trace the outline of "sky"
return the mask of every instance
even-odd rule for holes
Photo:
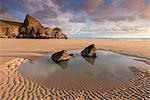
[[[27,13],[35,17],[44,25],[48,27],[60,27],[68,36],[73,37],[81,37],[102,38],[150,38],[150,0],[0,0],[0,19],[19,21],[23,22]]]

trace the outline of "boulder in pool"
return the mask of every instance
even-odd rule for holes
[[[87,47],[82,51],[81,50],[81,55],[85,57],[96,57],[96,48],[94,44],[92,44]]]
[[[58,62],[62,61],[66,61],[70,59],[72,57],[74,57],[74,54],[68,54],[66,50],[62,50],[62,51],[57,52],[53,54],[51,58],[52,58],[53,61],[57,63]]]

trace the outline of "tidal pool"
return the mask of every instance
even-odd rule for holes
[[[90,90],[99,91],[113,88],[121,86],[126,82],[133,77],[134,77],[134,73],[132,72],[131,67],[141,67],[146,69],[150,69],[150,65],[149,65],[144,62],[142,62],[143,58],[140,58],[123,55],[115,53],[108,51],[97,50],[97,56],[96,58],[92,58],[82,57],[80,54],[80,50],[73,50],[67,52],[75,54],[75,57],[70,59],[69,61],[64,61],[60,63],[56,63],[52,61],[51,56],[52,55],[44,55],[41,57],[34,59],[30,59],[19,67],[19,71],[22,76],[36,83],[44,85],[49,88],[64,89],[71,89],[86,90]]]

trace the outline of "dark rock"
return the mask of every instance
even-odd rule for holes
[[[52,30],[54,29],[48,28],[44,28],[46,36],[47,39],[51,38],[55,38],[55,36],[56,35],[52,34]]]
[[[96,49],[94,44],[90,45],[87,47],[82,51],[81,50],[81,55],[87,57],[96,57]]]
[[[75,55],[73,54],[68,54],[72,57],[75,57]]]
[[[71,58],[70,54],[68,54],[66,50],[62,50],[62,51],[54,53],[51,58],[52,58],[53,61],[57,63],[57,62],[69,60]]]
[[[37,38],[38,33],[39,35],[39,29],[41,33],[41,30],[43,27],[38,20],[33,17],[29,15],[27,15],[24,21],[23,26],[19,28],[19,33],[17,37],[20,38]]]
[[[67,39],[67,36],[63,33],[61,29],[56,27],[57,28],[52,29],[52,33],[54,34],[55,38],[62,39]]]

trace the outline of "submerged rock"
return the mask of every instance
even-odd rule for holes
[[[94,44],[92,44],[87,47],[82,51],[81,50],[81,55],[85,57],[96,57],[96,48]]]
[[[66,50],[62,50],[62,51],[54,53],[51,58],[53,58],[51,59],[55,62],[65,61],[70,59],[73,55],[74,54],[68,54]]]

